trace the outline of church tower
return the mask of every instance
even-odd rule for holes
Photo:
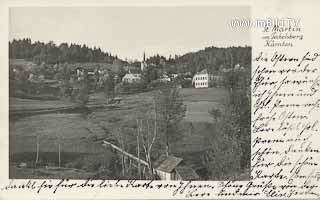
[[[144,70],[146,66],[145,53],[144,51],[143,57],[143,61],[141,63],[141,71],[143,71]]]

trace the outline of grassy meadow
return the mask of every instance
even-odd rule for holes
[[[34,161],[37,141],[40,137],[40,158],[46,159],[46,163],[53,162],[52,166],[57,164],[58,154],[58,144],[60,144],[62,155],[62,166],[82,170],[88,173],[92,173],[100,166],[99,162],[107,162],[108,165],[114,160],[114,154],[109,149],[102,147],[101,142],[104,138],[115,141],[119,138],[123,140],[125,144],[123,148],[130,152],[135,153],[136,149],[136,119],[142,116],[148,115],[148,111],[152,105],[152,92],[135,94],[121,96],[121,102],[111,107],[102,107],[98,109],[93,109],[87,113],[52,113],[26,116],[19,119],[10,121],[10,161],[12,166],[10,172],[11,175],[18,178],[23,178],[25,172],[22,173],[17,166],[20,162]],[[179,90],[187,109],[186,115],[180,127],[181,127],[182,136],[176,143],[172,145],[172,151],[176,156],[180,156],[184,158],[186,162],[195,167],[200,163],[201,154],[208,148],[208,137],[214,138],[215,131],[212,117],[208,114],[208,110],[215,106],[221,108],[226,94],[224,90],[220,88],[210,88],[204,89],[184,88]],[[72,106],[72,104],[59,101],[47,101],[18,99],[12,98],[10,101],[10,109],[15,110],[50,109],[60,108],[66,106]],[[105,103],[104,93],[96,93],[91,95],[88,104],[92,106],[97,106]],[[66,172],[70,178],[78,178],[77,170],[67,170]],[[41,176],[34,172],[29,176],[37,178],[45,176],[43,172]],[[53,172],[48,173],[49,178]]]

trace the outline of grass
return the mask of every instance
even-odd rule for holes
[[[201,88],[197,89],[193,88],[182,88],[181,90],[180,88],[180,93],[182,96],[184,101],[194,101],[198,102],[199,101],[215,102],[222,103],[227,94],[226,90],[223,88]]]
[[[10,154],[11,160],[19,163],[23,161],[22,152],[32,152],[29,156],[31,160],[35,158],[36,140],[36,135],[41,135],[42,141],[40,145],[41,152],[47,155],[52,155],[52,159],[56,161],[58,138],[61,137],[61,148],[64,153],[75,153],[75,159],[70,159],[64,154],[63,158],[64,165],[72,168],[77,168],[81,170],[91,172],[95,170],[100,166],[98,162],[107,161],[111,161],[113,155],[109,151],[102,148],[99,140],[106,138],[110,138],[115,140],[120,137],[124,140],[124,149],[135,154],[136,148],[136,119],[147,114],[152,104],[152,99],[151,92],[130,95],[123,95],[120,104],[112,108],[104,107],[94,110],[91,114],[84,115],[73,113],[57,113],[28,116],[15,121],[10,121]],[[186,118],[181,122],[183,137],[177,143],[173,145],[173,152],[178,156],[182,156],[189,164],[194,165],[200,162],[201,153],[208,148],[208,137],[214,135],[213,121],[212,117],[208,114],[208,110],[214,107],[220,107],[226,93],[223,89],[217,88],[198,89],[188,88],[179,89],[184,102],[187,106]],[[26,110],[35,109],[40,109],[57,108],[65,106],[71,106],[71,104],[60,101],[50,101],[30,100],[10,98],[10,109]],[[103,92],[91,95],[89,105],[100,105],[105,103]],[[17,177],[23,176],[23,173],[16,168],[11,168],[16,171],[11,174],[18,173]],[[36,177],[43,177],[33,172],[30,176],[24,175],[29,178]],[[74,171],[74,177],[78,177],[78,173]],[[48,172],[48,177],[52,176],[52,172]],[[84,152],[89,155],[83,155]]]
[[[88,172],[84,170],[75,169],[69,168],[71,169],[65,169],[62,171],[53,170],[42,168],[35,169],[33,168],[19,168],[15,166],[10,166],[9,177],[13,177],[16,179],[24,179],[28,178],[37,179],[86,179],[94,177],[95,173],[91,172]]]
[[[43,100],[25,99],[10,97],[9,100],[9,110],[12,111],[23,111],[32,110],[51,109],[55,109],[67,107],[71,107],[75,105],[75,104],[62,101],[54,100],[49,100],[45,101]]]
[[[184,88],[180,90],[183,100],[187,107],[187,110],[185,120],[191,122],[206,122],[211,123],[213,120],[211,116],[209,115],[208,111],[214,107],[219,109],[223,109],[223,108],[222,104],[226,96],[226,91],[222,88],[204,88],[200,89],[188,88]]]

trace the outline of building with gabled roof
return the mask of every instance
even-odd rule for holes
[[[126,83],[130,83],[139,82],[141,79],[141,74],[136,73],[136,74],[131,73],[128,73],[122,78],[122,82]]]
[[[178,168],[177,166],[175,170],[176,172],[176,180],[199,180],[200,178],[198,174],[190,167],[186,166],[178,166]]]
[[[154,167],[156,175],[158,175],[161,180],[199,180],[199,177],[195,171],[184,163],[182,158],[177,157],[169,155],[169,156],[165,155],[161,155],[154,163]]]
[[[192,84],[193,84],[195,88],[208,88],[209,86],[210,81],[212,80],[211,76],[208,72],[207,69],[203,69],[202,71],[196,73],[193,78],[192,80]]]

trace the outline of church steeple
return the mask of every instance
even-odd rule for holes
[[[141,71],[143,71],[146,66],[146,64],[145,51],[143,54],[143,61],[141,63]]]

